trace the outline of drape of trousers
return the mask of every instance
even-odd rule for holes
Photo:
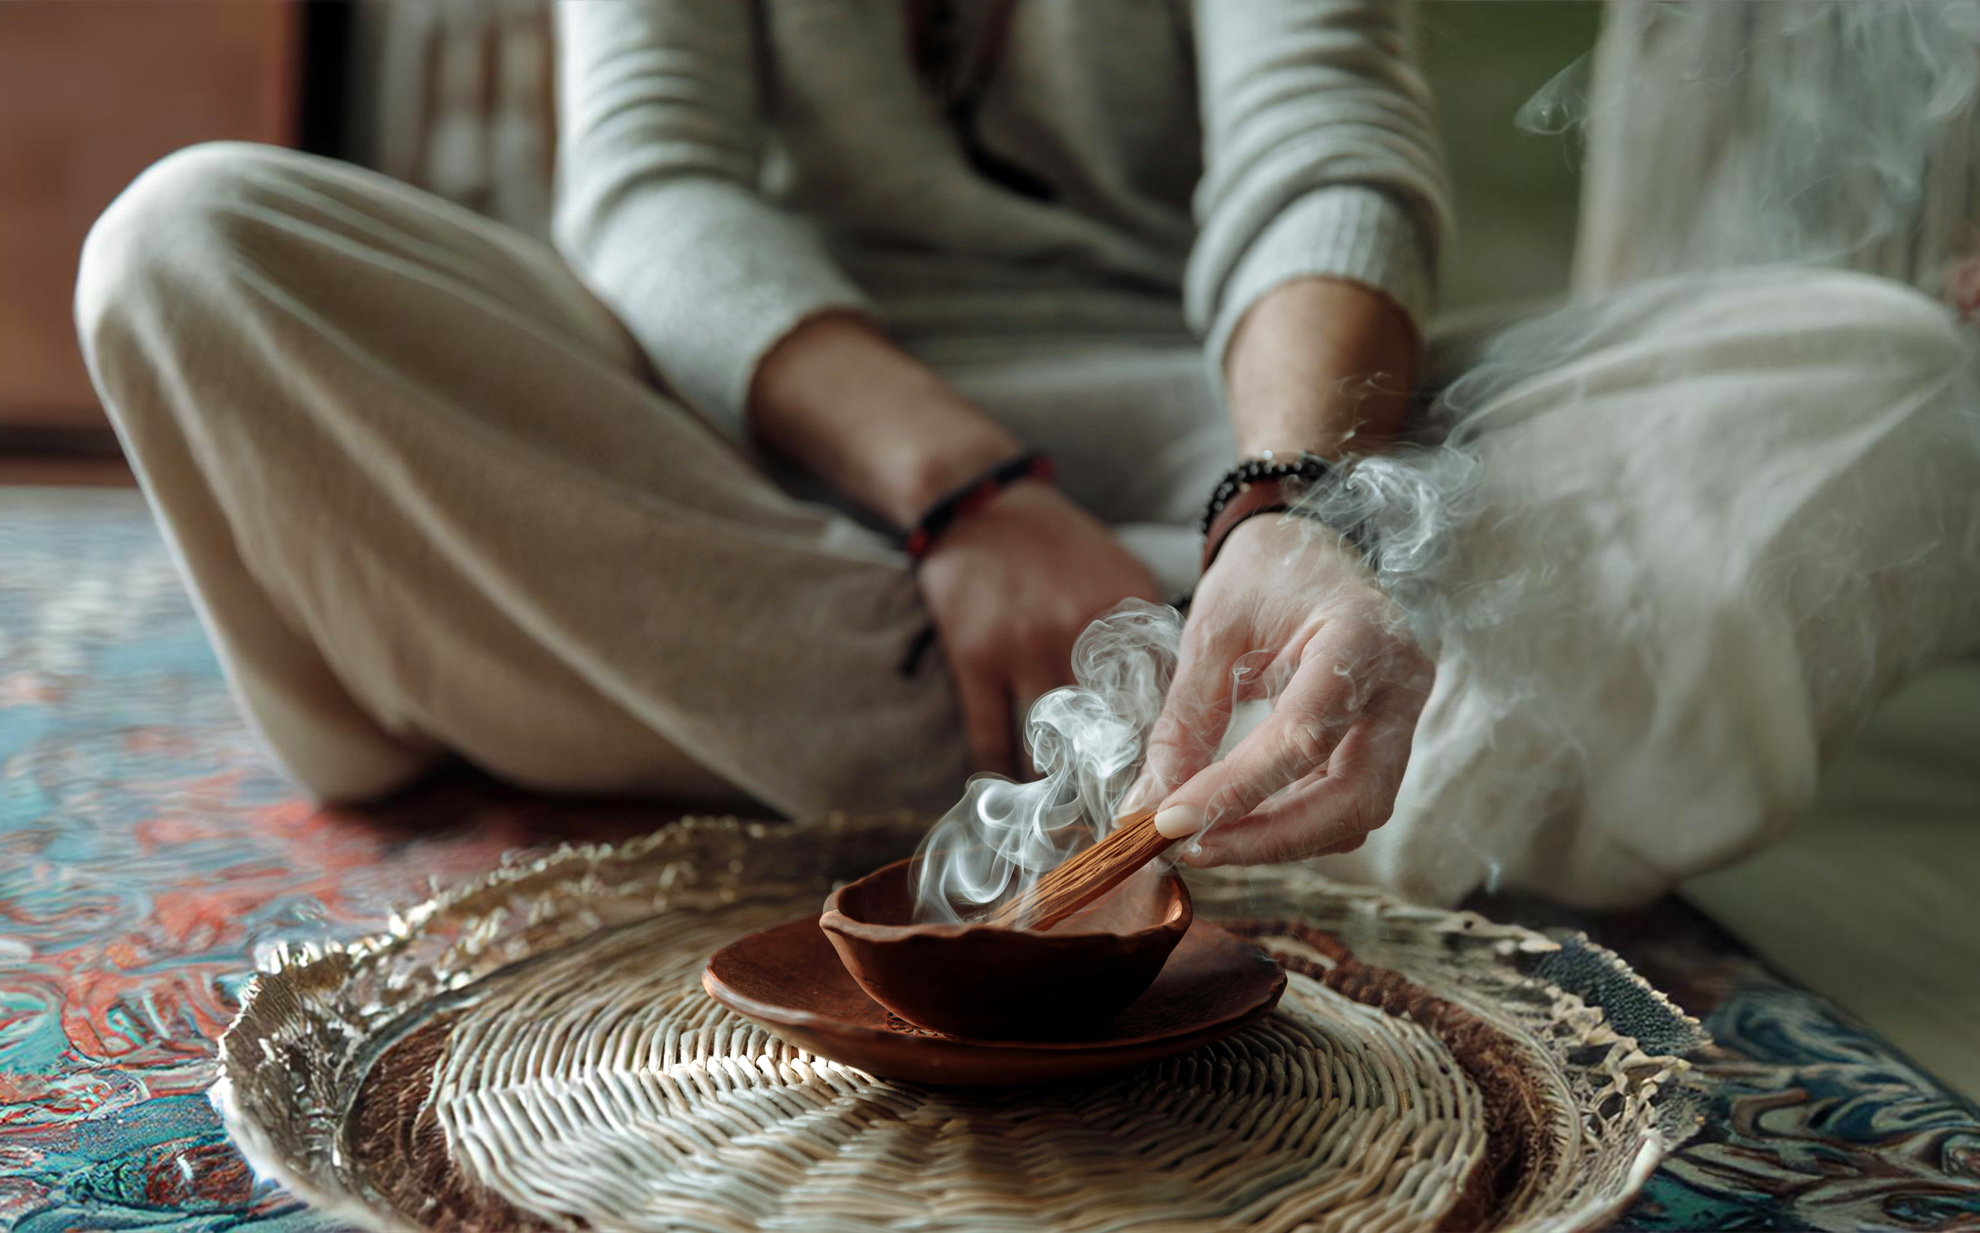
[[[78,325],[101,395],[190,584],[242,707],[303,786],[326,800],[362,799],[393,790],[451,752],[517,783],[545,789],[665,793],[685,801],[754,801],[792,814],[832,807],[947,807],[969,772],[958,712],[939,649],[912,655],[930,625],[903,553],[845,510],[795,496],[664,388],[625,329],[547,246],[436,198],[358,168],[270,148],[221,143],[180,152],[148,171],[108,211],[87,242],[78,291]],[[1068,493],[1114,525],[1172,587],[1189,586],[1196,546],[1186,525],[1233,453],[1194,346],[1034,346],[1014,365],[990,343],[952,346],[944,375],[1025,440],[1054,454]]]
[[[321,798],[362,800],[404,785],[450,753],[528,787],[752,801],[784,812],[952,804],[969,769],[956,704],[938,650],[909,662],[929,623],[904,555],[848,511],[795,492],[667,392],[624,329],[545,245],[359,169],[261,148],[213,145],[178,154],[148,172],[105,214],[84,252],[77,319],[97,385],[191,586],[241,705],[297,779]],[[1334,871],[1449,900],[1495,872],[1591,903],[1640,898],[1775,834],[1811,794],[1818,755],[1904,672],[1972,635],[1975,466],[1962,334],[1946,311],[1911,290],[1857,274],[1759,270],[1628,292],[1566,339],[1541,334],[1451,412],[1481,465],[1424,625],[1440,665],[1394,820]],[[1058,456],[1068,494],[1114,525],[1172,586],[1189,585],[1196,508],[1231,460],[1231,438],[1198,348],[1175,342],[1046,339],[930,349],[944,375],[1023,439]]]

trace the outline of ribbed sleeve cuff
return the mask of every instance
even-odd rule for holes
[[[1291,202],[1256,238],[1234,268],[1204,341],[1213,371],[1222,373],[1224,354],[1237,323],[1258,299],[1281,284],[1303,277],[1331,277],[1366,285],[1393,300],[1423,333],[1434,294],[1433,271],[1421,229],[1403,206],[1387,193],[1357,184],[1315,190]]]
[[[683,182],[646,191],[614,213],[611,228],[584,253],[587,279],[638,339],[666,386],[740,442],[747,439],[746,404],[756,369],[767,352],[806,318],[837,309],[878,316],[877,305],[831,261],[808,226],[735,186],[718,182]]]

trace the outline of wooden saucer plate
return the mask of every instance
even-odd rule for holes
[[[703,989],[718,1002],[759,1023],[792,1045],[883,1077],[940,1086],[978,1086],[1044,1083],[1091,1077],[1144,1065],[1223,1038],[1271,1012],[1286,987],[1286,974],[1259,948],[1201,920],[1194,921],[1147,992],[1087,1040],[1001,1041],[950,1036],[909,1025],[872,1000],[847,973],[814,915],[746,936],[714,953],[702,974]]]

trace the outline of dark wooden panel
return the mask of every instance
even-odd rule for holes
[[[0,423],[78,426],[102,423],[75,344],[70,305],[77,255],[92,220],[144,167],[174,149],[204,140],[233,138],[291,145],[296,131],[299,10],[287,0],[12,0],[0,3]]]

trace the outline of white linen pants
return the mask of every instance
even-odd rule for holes
[[[367,798],[403,785],[450,750],[511,781],[554,790],[652,791],[688,801],[746,797],[783,811],[952,804],[968,768],[956,707],[938,653],[901,670],[927,620],[902,554],[841,510],[791,495],[664,389],[624,330],[546,246],[359,169],[252,146],[213,146],[180,153],[145,174],[98,223],[83,257],[77,317],[96,383],[188,578],[243,707],[304,786],[324,799]],[[1569,333],[1526,326],[1457,415],[1483,470],[1422,620],[1440,667],[1394,820],[1332,871],[1449,901],[1495,872],[1586,903],[1639,899],[1778,833],[1811,793],[1817,759],[1898,677],[1973,634],[1976,467],[1962,332],[1923,295],[1858,274],[1756,271],[1627,291]],[[1118,525],[1172,583],[1188,583],[1191,518],[1232,451],[1196,346],[1176,344],[1042,342],[1013,358],[940,363],[947,377],[1030,443],[1055,452],[1071,496]]]
[[[449,751],[519,784],[558,790],[661,792],[687,802],[755,801],[785,812],[904,806],[943,810],[959,795],[968,767],[960,720],[938,648],[901,670],[928,623],[904,554],[842,510],[789,496],[733,444],[660,387],[631,337],[549,247],[437,198],[352,166],[266,147],[220,143],[179,152],[149,170],[108,209],[86,244],[77,297],[78,328],[100,393],[191,586],[241,705],[295,776],[320,799],[364,800],[409,782]],[[1002,344],[956,342],[945,375],[1029,443],[1053,452],[1068,493],[1114,525],[1171,587],[1191,584],[1197,545],[1188,524],[1233,453],[1194,345],[1050,346],[1023,366],[996,360]]]

